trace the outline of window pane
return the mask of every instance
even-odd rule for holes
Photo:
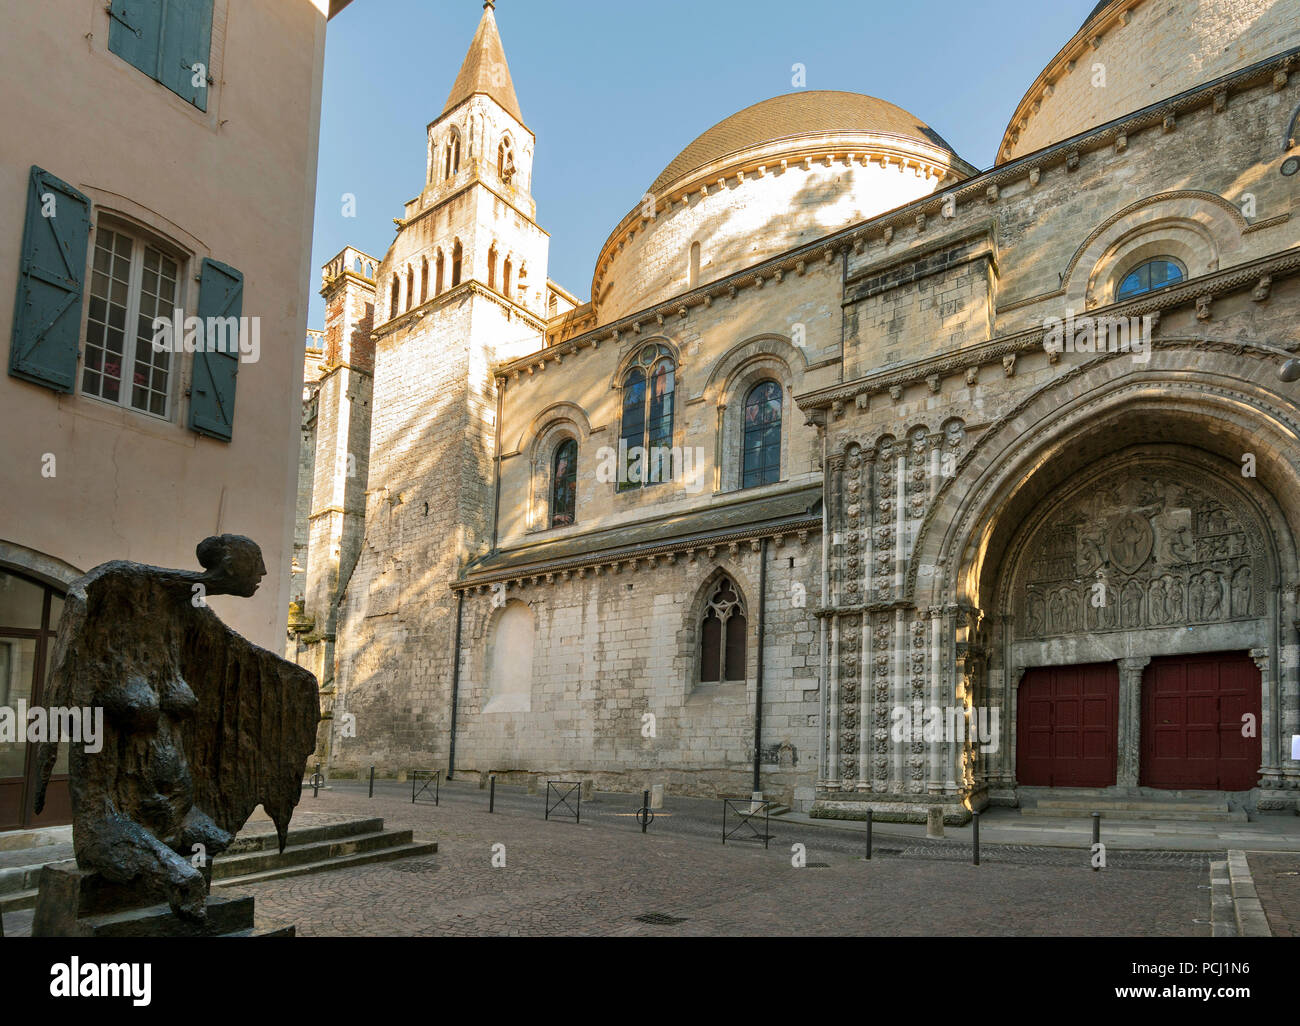
[[[574,522],[576,503],[576,482],[577,442],[569,439],[559,449],[555,458],[552,504],[552,527],[569,526]]]
[[[40,630],[45,587],[14,575],[0,571],[0,627]],[[0,700],[0,705],[6,704]]]
[[[634,368],[624,377],[623,390],[623,413],[620,437],[626,446],[625,462],[619,469],[618,490],[639,487],[641,483],[639,476],[634,480],[630,472],[633,466],[640,462],[634,450],[643,448],[645,444],[645,377],[640,369]]]
[[[119,233],[101,227],[96,233],[95,254],[96,273],[92,275],[82,386],[83,393],[112,401],[118,400],[126,318],[127,288],[130,268],[131,240]]]
[[[745,403],[742,475],[741,486],[747,488],[779,481],[781,433],[782,394],[780,385],[773,381],[764,381],[752,388]]]
[[[170,355],[167,351],[155,352],[153,346],[153,320],[157,317],[173,317],[177,296],[177,263],[152,247],[146,247],[144,257],[145,268],[140,295],[134,360],[132,406],[139,410],[162,414],[166,411]]]
[[[700,682],[716,682],[720,679],[721,633],[722,635],[721,622],[715,613],[710,612],[702,623],[700,678]]]
[[[745,616],[739,613],[735,613],[728,618],[726,626],[726,656],[725,679],[729,681],[745,680],[746,636],[747,624]]]
[[[30,703],[32,699],[32,686],[37,642],[33,639],[11,638],[0,637],[0,705],[13,709],[20,700]],[[0,742],[0,777],[10,778],[23,776],[26,749],[25,733],[20,735],[20,739],[12,742]]]

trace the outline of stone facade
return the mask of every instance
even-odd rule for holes
[[[892,134],[897,163],[873,163],[864,141],[886,122],[828,134],[824,118],[781,126],[712,156],[708,132],[684,152],[609,237],[586,305],[546,279],[546,241],[527,190],[532,144],[507,75],[464,87],[501,47],[490,8],[445,111],[431,126],[428,180],[375,273],[374,375],[364,525],[354,571],[337,576],[336,707],[324,746],[336,773],[432,768],[584,778],[629,791],[657,784],[695,794],[764,790],[822,816],[922,818],[936,804],[957,820],[989,802],[1017,803],[1018,699],[1028,669],[1102,663],[1118,668],[1120,709],[1110,729],[1117,795],[1141,790],[1144,672],[1154,658],[1247,651],[1259,671],[1260,785],[1233,799],[1262,810],[1295,805],[1300,767],[1289,759],[1289,734],[1299,733],[1300,411],[1278,368],[1300,344],[1300,229],[1293,217],[1296,177],[1279,174],[1300,99],[1296,28],[1277,39],[1277,5],[1261,5],[1258,36],[1242,27],[1238,59],[1147,109],[1127,94],[1085,131],[977,174],[926,128],[915,140]],[[621,438],[640,436],[636,367],[672,367],[672,418],[655,421],[676,468],[664,483],[612,481]],[[770,382],[780,425],[774,476],[744,480],[755,389]],[[1133,269],[1156,257],[1183,269],[1174,285],[1134,294],[1120,287]],[[898,733],[903,711],[949,710],[959,736]],[[463,277],[423,287],[423,262],[459,242]],[[1166,32],[1196,41],[1202,4],[1187,0],[1161,15]],[[311,549],[304,616],[330,618],[329,588],[314,593]],[[506,287],[492,252],[528,264],[527,286]],[[509,183],[492,156],[507,133],[520,158]],[[440,180],[455,127],[470,165]],[[1152,5],[1115,2],[1095,11],[1092,27]],[[906,112],[865,99],[851,109],[887,119]],[[569,443],[576,443],[572,515],[566,501]],[[889,183],[912,168],[906,195]],[[801,118],[799,103],[768,107]]]

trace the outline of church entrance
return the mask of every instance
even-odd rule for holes
[[[1019,688],[1017,724],[1017,778],[1024,785],[1057,787],[1107,787],[1116,784],[1117,758],[1118,669],[1113,662],[1084,665],[1044,667],[1028,670]]]
[[[1140,784],[1152,788],[1248,791],[1258,783],[1262,754],[1259,728],[1261,717],[1261,672],[1247,653],[1157,657],[1146,668],[1142,682],[1141,763]]]

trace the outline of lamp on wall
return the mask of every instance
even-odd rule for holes
[[[1286,358],[1277,369],[1277,376],[1284,382],[1290,383],[1300,380],[1300,357],[1291,351],[1265,343],[1250,340],[1246,345],[1263,350],[1278,356]]]

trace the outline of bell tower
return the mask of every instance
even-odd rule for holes
[[[423,186],[395,220],[397,235],[375,274],[373,399],[363,544],[340,605],[338,630],[351,640],[336,653],[337,700],[334,723],[350,712],[356,736],[333,731],[330,763],[336,767],[445,765],[448,754],[457,604],[448,586],[468,563],[491,550],[494,537],[497,386],[491,366],[544,348],[549,236],[538,226],[530,190],[535,139],[523,119],[495,19],[493,2],[488,2],[442,111],[427,127],[427,156]]]

